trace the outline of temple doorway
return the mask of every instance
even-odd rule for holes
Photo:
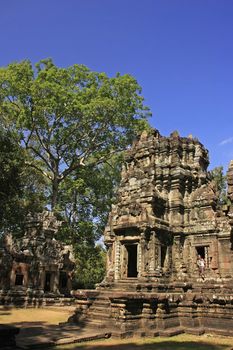
[[[205,267],[208,268],[209,268],[209,246],[197,246],[196,248],[196,252],[197,256],[201,256],[205,261]]]
[[[161,249],[161,267],[164,267],[166,257],[167,251],[167,246],[163,246],[162,244]]]
[[[61,290],[65,289],[67,288],[68,278],[67,273],[64,271],[60,271],[59,280],[59,286]]]
[[[44,292],[50,292],[51,290],[51,272],[46,272],[45,277]]]
[[[15,278],[15,285],[18,286],[22,286],[23,284],[24,275],[20,273],[16,273]]]
[[[137,268],[137,246],[136,244],[132,244],[130,245],[126,245],[126,247],[128,255],[128,262],[127,273],[127,277],[137,277],[138,273]]]

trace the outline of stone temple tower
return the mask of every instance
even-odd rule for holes
[[[144,132],[127,153],[122,171],[122,180],[119,189],[117,203],[113,206],[105,232],[105,241],[108,248],[108,281],[119,281],[132,278],[142,281],[154,281],[161,277],[171,280],[183,279],[187,281],[198,277],[198,270],[196,264],[197,255],[201,255],[205,260],[208,279],[220,277],[227,278],[232,271],[231,252],[226,250],[227,243],[231,229],[228,218],[224,213],[220,214],[217,210],[217,192],[216,185],[210,181],[207,171],[208,162],[208,152],[200,142],[192,137],[180,137],[178,132],[174,132],[168,137],[162,137],[156,129],[152,133],[148,134]]]
[[[175,131],[168,137],[161,136],[157,129],[147,133],[142,133],[126,153],[121,176],[121,180],[116,201],[112,208],[104,234],[107,251],[107,272],[104,281],[93,291],[77,292],[76,296],[79,307],[71,320],[89,327],[99,327],[108,329],[111,334],[116,336],[145,335],[151,336],[160,335],[171,335],[183,332],[197,334],[208,332],[233,335],[233,215],[233,162],[231,162],[227,175],[228,187],[228,204],[221,205],[217,186],[208,173],[208,150],[193,136],[181,137]],[[197,259],[204,261],[204,274],[198,269]]]

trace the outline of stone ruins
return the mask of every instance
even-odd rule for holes
[[[68,296],[72,287],[71,283],[72,275],[75,265],[71,247],[63,244],[55,239],[56,233],[61,223],[57,221],[53,213],[48,212],[44,212],[36,217],[28,219],[26,225],[26,231],[23,237],[14,240],[10,234],[5,235],[3,244],[0,250],[0,305],[12,304],[24,306],[37,306],[45,304],[50,299],[52,304],[55,297]]]
[[[207,169],[209,163],[208,152],[200,142],[191,136],[181,138],[177,132],[173,132],[169,137],[162,137],[156,129],[149,133],[144,132],[126,153],[121,182],[116,203],[112,208],[104,235],[108,250],[106,278],[94,291],[79,291],[75,294],[79,307],[69,321],[86,327],[111,329],[112,335],[122,337],[135,335],[148,336],[162,335],[167,336],[184,332],[195,334],[201,334],[205,332],[233,335],[233,191],[233,160],[227,173],[229,205],[218,206],[218,190],[215,182],[210,180]],[[205,261],[204,271],[200,272],[197,263],[198,257]]]

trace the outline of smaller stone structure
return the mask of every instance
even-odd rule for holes
[[[61,223],[55,217],[52,212],[44,212],[34,217],[29,219],[26,224],[25,234],[20,239],[13,238],[11,234],[4,235],[3,243],[0,249],[0,302],[4,303],[23,304],[27,301],[47,297],[56,297],[69,296],[72,285],[71,281],[74,268],[75,265],[71,247],[63,244],[54,238]]]

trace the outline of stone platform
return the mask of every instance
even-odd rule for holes
[[[78,306],[75,313],[69,320],[70,323],[76,324],[84,329],[91,327],[96,330],[110,330],[113,337],[123,338],[133,336],[171,336],[183,333],[199,335],[205,333],[209,333],[229,336],[233,336],[233,282],[229,283],[227,287],[217,283],[204,282],[195,284],[179,283],[175,283],[172,285],[158,285],[154,286],[150,284],[140,284],[140,291],[124,291],[111,288],[111,291],[102,290],[84,291],[79,291],[75,296],[77,300]]]

